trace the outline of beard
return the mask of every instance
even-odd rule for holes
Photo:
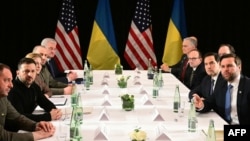
[[[228,82],[232,82],[237,76],[237,74],[235,73],[233,73],[227,77],[223,76],[225,80],[230,81]]]

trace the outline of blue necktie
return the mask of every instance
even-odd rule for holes
[[[233,87],[230,83],[227,88],[226,96],[225,101],[225,116],[226,120],[230,121],[231,119],[231,114],[230,116],[231,112],[231,90]]]
[[[213,93],[214,81],[216,80],[212,79],[211,80],[210,93],[211,96]]]

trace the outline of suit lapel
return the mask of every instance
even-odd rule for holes
[[[237,112],[240,113],[241,107],[240,109],[240,105],[239,107],[240,103],[242,103],[244,92],[245,81],[245,77],[241,75],[239,84],[238,88],[237,97],[237,104],[236,102],[237,108]]]

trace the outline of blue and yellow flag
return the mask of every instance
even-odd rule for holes
[[[93,26],[91,38],[87,55],[87,59],[90,65],[91,64],[93,68],[93,69],[106,70],[114,69],[115,64],[120,63],[120,59],[118,53],[116,42],[112,18],[110,8],[109,0],[99,0],[97,7],[95,18]]]
[[[184,7],[184,0],[174,0],[173,6],[172,13],[169,23],[168,30],[165,43],[165,47],[163,56],[162,61],[170,66],[174,65],[175,64],[181,59],[182,53],[182,40],[187,36],[186,25]]]

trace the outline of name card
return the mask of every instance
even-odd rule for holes
[[[105,108],[104,108],[101,113],[99,119],[99,120],[104,121],[108,121],[109,119],[109,115],[107,113]]]
[[[134,77],[134,85],[141,85],[141,83],[139,77]]]
[[[101,85],[108,85],[108,79],[107,78],[103,78]]]
[[[102,105],[103,106],[111,106],[112,105],[110,101],[108,96],[107,95],[104,97],[104,101]]]
[[[93,139],[98,140],[108,140],[108,138],[107,134],[108,130],[106,126],[104,125],[102,125],[98,127],[95,132],[95,138]]]
[[[110,77],[108,72],[105,72],[103,78],[110,78]]]
[[[107,85],[104,85],[102,92],[102,94],[110,94],[110,93],[109,89]]]
[[[141,86],[140,89],[140,94],[147,94],[146,90]]]
[[[171,139],[167,136],[165,132],[163,132],[163,128],[162,125],[158,125],[155,129],[156,135],[156,139],[154,140],[159,141],[164,141],[162,140],[167,141],[171,141]]]
[[[148,95],[145,94],[142,98],[142,101],[143,105],[153,105],[153,103],[149,100]]]
[[[152,117],[153,121],[164,121],[163,117],[162,117],[159,112],[155,107],[152,114]]]

